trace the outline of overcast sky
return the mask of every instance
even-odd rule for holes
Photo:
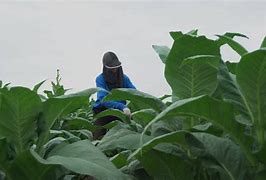
[[[101,58],[104,52],[110,50],[116,52],[123,65],[124,72],[128,75],[139,90],[158,96],[171,92],[163,74],[164,66],[152,48],[152,44],[172,46],[172,40],[168,33],[169,31],[180,30],[186,32],[192,29],[198,28],[200,34],[204,34],[211,38],[215,38],[214,34],[222,34],[227,31],[244,33],[251,38],[249,40],[243,39],[238,40],[250,51],[257,49],[266,33],[266,1],[241,1],[237,0],[231,1],[204,1],[200,2],[194,1],[163,1],[113,2],[69,1],[50,2],[46,1],[31,2],[21,1],[0,1],[0,80],[14,84],[30,87],[45,79],[49,79],[44,87],[50,87],[49,81],[54,79],[57,69],[61,69],[62,81],[66,88],[72,88],[74,92],[95,86],[95,78],[102,70]],[[223,48],[224,60],[238,61],[239,57],[228,48]]]

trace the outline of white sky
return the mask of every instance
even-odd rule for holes
[[[74,92],[95,86],[95,78],[102,70],[101,58],[104,52],[110,50],[116,52],[123,64],[124,71],[131,79],[139,90],[158,96],[170,93],[170,89],[163,75],[164,67],[156,53],[151,49],[152,44],[172,46],[172,40],[167,32],[177,30],[188,31],[195,28],[199,28],[199,33],[214,39],[214,34],[222,34],[227,31],[244,33],[251,38],[249,40],[239,39],[241,43],[250,51],[259,47],[262,40],[266,33],[266,1],[249,1],[251,2],[237,0],[231,1],[192,1],[174,1],[118,2],[64,1],[40,1],[36,2],[16,1],[0,1],[0,80],[14,84],[30,87],[44,79],[53,80],[55,76],[57,67],[61,70],[62,82],[66,88],[73,88]],[[238,61],[239,57],[227,48],[223,48],[224,59]],[[44,87],[50,87],[49,80]]]

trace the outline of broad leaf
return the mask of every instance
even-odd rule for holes
[[[260,145],[263,145],[264,141],[265,132],[266,124],[266,85],[266,49],[261,49],[250,53],[243,56],[239,64],[237,69],[236,78],[242,93],[243,98],[247,108],[252,121],[255,125],[257,136]]]
[[[171,87],[174,95],[182,99],[190,97],[193,97],[204,94],[211,94],[214,90],[216,86],[216,82],[217,70],[212,66],[208,63],[197,63],[196,64],[197,60],[203,61],[211,61],[209,57],[218,57],[214,59],[220,58],[220,52],[216,42],[208,39],[203,36],[196,37],[188,35],[184,35],[175,41],[167,58],[165,69],[165,76],[167,81]],[[195,63],[182,63],[185,59],[193,56],[197,58],[194,58]],[[205,55],[203,56],[197,56],[199,55]]]
[[[140,140],[141,134],[124,128],[116,127],[114,128],[113,128],[109,131],[107,133],[103,138],[99,144],[97,146],[100,150],[105,151],[109,151],[117,149],[134,150],[139,148],[140,146]],[[151,139],[153,137],[151,137],[144,135],[144,139],[143,141],[145,142]]]
[[[243,120],[247,121],[243,124],[250,125],[251,121],[250,116],[248,112],[248,108],[246,106],[244,97],[242,95],[238,85],[236,81],[236,77],[228,71],[227,67],[221,60],[218,73],[218,81],[222,99],[233,104],[236,108],[241,114],[243,119]]]
[[[91,89],[68,95],[59,96],[54,98],[49,99],[43,103],[43,115],[41,120],[39,121],[38,126],[38,132],[40,136],[39,140],[38,141],[38,150],[48,141],[49,131],[55,122],[57,118],[72,112],[84,105],[86,104],[90,96],[90,95],[94,94],[97,90],[96,88],[91,88]]]
[[[149,94],[133,89],[121,88],[117,88],[119,89],[113,89],[110,94],[107,95],[104,99],[104,101],[117,100],[128,100],[139,105],[142,108],[152,108],[157,111],[159,112],[162,111],[166,107],[164,103],[159,99]]]
[[[102,152],[87,140],[83,140],[69,145],[61,146],[61,148],[57,148],[49,154],[49,157],[45,160],[41,159],[35,152],[34,156],[42,163],[45,164],[49,164],[60,165],[74,172],[85,175],[89,175],[94,177],[98,179],[115,179],[119,180],[122,179],[126,179],[124,175],[116,168]]]
[[[222,179],[227,180],[227,179],[236,180],[240,180],[244,179],[245,174],[247,171],[247,166],[245,158],[243,152],[242,152],[240,147],[238,147],[235,143],[228,139],[224,138],[217,137],[210,134],[204,133],[192,133],[194,137],[200,141],[204,146],[204,152],[203,156],[206,156],[205,152],[215,158],[221,167],[224,171],[221,175]]]
[[[41,101],[38,95],[34,92],[26,88],[20,87],[14,87],[9,90],[3,88],[0,92],[0,137],[6,137],[11,143],[15,145],[16,151],[18,153],[22,152],[30,147],[33,139],[36,135],[35,131],[36,127],[36,123],[39,116],[39,114],[42,110],[42,106]]]
[[[236,122],[234,116],[234,110],[233,105],[223,102],[215,100],[207,96],[201,96],[199,97],[191,98],[178,101],[174,103],[161,113],[152,121],[146,126],[142,134],[146,132],[150,125],[160,120],[166,120],[170,118],[182,115],[182,116],[199,117],[203,119],[207,120],[218,126],[231,135],[234,139],[241,147],[250,162],[250,163],[254,164],[255,162],[254,158],[251,154],[250,149],[250,139],[246,136],[244,136],[244,129],[245,127]]]
[[[47,179],[51,180],[55,180],[59,178],[59,175],[57,178],[56,169],[60,167],[59,166],[53,165],[43,164],[34,158],[29,150],[26,151],[18,155],[14,161],[9,165],[6,171],[7,178],[11,180],[18,180],[16,179],[25,180],[43,180]]]
[[[152,176],[154,180],[169,179],[178,179],[193,180],[193,173],[191,173],[193,170],[192,166],[190,165],[185,161],[181,158],[172,154],[170,154],[155,150],[152,150],[148,152],[139,157],[138,158],[143,166],[150,176]]]

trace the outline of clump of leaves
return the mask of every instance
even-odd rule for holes
[[[52,91],[46,90],[44,90],[44,92],[47,96],[49,98],[60,96],[65,94],[69,89],[65,89],[63,85],[60,83],[61,79],[59,71],[59,69],[57,69],[56,82],[51,81],[53,82],[51,82],[52,86]]]

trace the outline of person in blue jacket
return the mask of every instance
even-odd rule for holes
[[[97,99],[93,107],[94,114],[97,114],[107,109],[116,109],[120,110],[126,114],[126,115],[131,116],[131,112],[130,110],[126,105],[126,101],[112,101],[102,102],[103,98],[107,95],[110,90],[117,88],[131,88],[135,89],[137,88],[133,85],[128,76],[123,73],[122,65],[115,53],[111,52],[106,52],[104,55],[102,60],[103,64],[103,72],[99,75],[96,78],[96,86],[102,88],[107,91],[101,91],[97,92]],[[97,125],[102,126],[113,121],[118,119],[117,117],[113,116],[105,116],[107,117],[100,118],[95,121],[96,126]],[[93,133],[94,137],[94,139],[98,139],[102,137],[106,132],[107,131],[103,128]]]

